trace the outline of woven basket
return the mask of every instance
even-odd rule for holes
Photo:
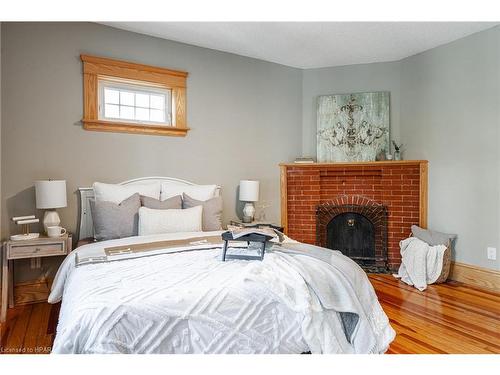
[[[447,246],[444,253],[443,258],[442,270],[440,275],[434,283],[445,283],[448,278],[450,272],[451,264],[451,243],[452,242],[448,241]]]
[[[443,261],[441,273],[434,283],[435,284],[442,283],[446,282],[450,273],[451,265],[452,241],[448,241],[447,245],[446,243],[446,248],[443,255]],[[413,233],[410,232],[410,236],[413,236]]]

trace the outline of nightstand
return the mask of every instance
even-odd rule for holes
[[[245,228],[270,228],[275,229],[281,232],[283,232],[284,228],[282,226],[268,222],[262,222],[254,221],[250,223],[244,223],[240,221],[236,220],[231,220],[229,225]]]
[[[2,249],[2,287],[1,302],[0,322],[6,322],[7,305],[12,308],[14,305],[14,287],[13,283],[14,277],[14,260],[20,259],[38,258],[56,256],[65,256],[71,252],[72,248],[72,238],[71,234],[67,234],[57,238],[42,237],[32,240],[10,241],[4,242]]]

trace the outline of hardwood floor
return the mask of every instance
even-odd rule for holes
[[[57,320],[60,305],[51,305],[47,303],[35,303],[37,304],[24,305],[8,310],[7,319],[6,324],[0,324],[0,354],[49,354],[54,339]]]
[[[373,275],[369,276],[384,310],[389,317],[392,326],[397,332],[396,340],[391,344],[388,353],[420,353],[424,354],[437,353],[500,353],[500,294],[454,282],[429,286],[423,293],[397,280],[390,275]]]
[[[500,353],[500,294],[454,282],[430,286],[425,292],[421,292],[400,282],[389,275],[379,275],[371,274],[370,279],[397,335],[388,352],[393,354],[398,353]],[[48,353],[53,342],[59,306],[41,303],[22,306],[9,310],[6,324],[0,326],[0,353]]]

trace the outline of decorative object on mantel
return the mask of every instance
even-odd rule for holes
[[[403,144],[398,145],[394,140],[392,142],[394,146],[395,151],[394,154],[394,160],[398,161],[401,160],[402,160],[401,153],[401,146],[402,148]]]
[[[36,215],[28,215],[30,216],[13,217],[11,220],[17,224],[23,226],[23,232],[24,233],[10,236],[10,240],[14,241],[35,239],[39,237],[39,233],[30,233],[29,225],[34,223],[38,223],[39,219],[34,216]]]
[[[389,153],[390,154],[386,154],[386,159],[389,161],[393,160],[393,155]]]
[[[347,161],[375,161],[377,155],[383,150],[390,149],[389,138],[390,117],[389,112],[389,92],[373,92],[371,93],[363,93],[319,96],[317,108],[317,156],[318,162]]]
[[[242,219],[244,223],[251,223],[254,219],[255,211],[255,207],[253,202],[257,202],[259,199],[259,181],[251,180],[240,180],[239,200],[245,202],[246,202],[243,211],[243,217]]]
[[[316,161],[316,159],[312,157],[299,157],[294,160],[294,163],[300,164],[315,163]]]
[[[378,153],[376,157],[376,161],[383,161],[387,160],[386,155],[387,154],[385,149],[382,150]]]
[[[43,223],[45,232],[47,232],[47,226],[59,226],[60,222],[60,218],[56,210],[58,208],[67,207],[66,186],[66,180],[41,180],[35,182],[36,200],[36,207],[39,209],[46,209],[44,216]]]

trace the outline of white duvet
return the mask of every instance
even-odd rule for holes
[[[263,261],[232,260],[221,263],[219,249],[187,251],[102,263],[75,266],[76,253],[88,256],[106,247],[163,240],[199,237],[201,233],[179,233],[175,234],[136,237],[95,243],[79,247],[68,256],[57,273],[49,299],[50,303],[62,302],[53,353],[298,353],[310,351],[314,353],[384,353],[395,335],[366,275],[355,263],[338,252],[299,243],[290,243],[274,247],[267,252]],[[203,233],[211,236],[220,232]]]

